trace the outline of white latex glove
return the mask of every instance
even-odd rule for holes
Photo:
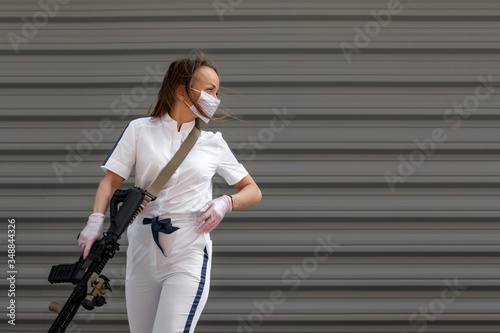
[[[197,214],[202,214],[195,223],[195,227],[205,221],[198,229],[196,232],[200,234],[204,232],[207,233],[211,231],[217,227],[224,217],[226,213],[232,212],[232,199],[228,195],[224,195],[220,197],[210,201],[204,206],[200,210]]]
[[[103,236],[103,226],[105,218],[105,215],[100,213],[94,213],[89,216],[86,227],[80,232],[78,239],[78,244],[81,249],[85,251],[83,256],[85,260],[92,246],[95,241],[101,239]]]

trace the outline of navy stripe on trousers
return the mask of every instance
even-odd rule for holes
[[[204,253],[204,260],[202,268],[200,280],[199,285],[196,296],[193,303],[184,329],[184,333],[189,333],[195,313],[199,304],[204,289],[206,278],[206,274],[208,259],[208,255],[206,247],[205,246]]]

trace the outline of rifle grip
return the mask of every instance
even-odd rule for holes
[[[113,211],[110,210],[110,217],[111,225],[107,232],[114,234],[119,237],[136,215],[138,209],[142,210],[141,205],[146,195],[146,191],[138,187],[133,187],[125,190],[117,190],[110,201],[110,209],[113,208]],[[117,208],[119,202],[123,202],[118,211]]]
[[[119,189],[114,192],[114,193],[110,200],[110,217],[113,221],[118,211],[118,204],[123,203],[125,200],[127,196],[130,191],[130,189]]]

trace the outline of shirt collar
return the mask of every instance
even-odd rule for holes
[[[166,113],[162,116],[162,120],[166,123],[169,128],[170,129],[176,133],[179,133],[181,134],[183,139],[185,139],[195,125],[195,120],[189,121],[191,122],[186,122],[182,124],[179,132],[177,130],[177,128],[178,124],[176,120],[171,117],[168,113]]]

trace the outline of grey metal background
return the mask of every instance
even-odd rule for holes
[[[92,208],[93,197],[102,173],[99,166],[128,121],[145,115],[157,92],[153,77],[161,81],[170,62],[193,48],[204,48],[217,63],[221,73],[221,100],[244,120],[211,123],[209,129],[220,130],[262,189],[264,200],[254,208],[229,214],[212,236],[215,244],[211,294],[196,332],[496,332],[500,331],[499,274],[499,145],[500,5],[499,1],[403,1],[382,27],[373,14],[386,10],[394,1],[255,1],[65,0],[56,8],[43,9],[37,1],[3,0],[0,16],[0,133],[2,236],[2,264],[7,261],[7,218],[16,218],[17,234],[16,326],[10,326],[4,313],[0,332],[45,332],[56,315],[47,311],[49,301],[68,297],[72,286],[50,285],[46,279],[52,264],[75,262],[80,253],[75,240]],[[128,332],[123,286],[126,238],[120,252],[104,269],[115,289],[106,306],[92,313],[81,310],[73,323],[74,332]],[[357,37],[359,49],[348,62],[339,45],[343,42],[353,45]],[[7,34],[28,37],[15,54]],[[494,82],[489,90],[481,87],[482,100],[474,99],[481,77]],[[8,283],[2,278],[1,305],[6,313]],[[216,178],[215,195],[233,192]],[[480,104],[459,112],[455,105],[476,101]],[[391,191],[386,175],[400,178]],[[370,29],[369,36],[361,40],[356,29]],[[433,131],[447,136],[443,141],[432,137]],[[27,24],[39,19],[34,32]],[[57,178],[54,166],[65,169]]]

